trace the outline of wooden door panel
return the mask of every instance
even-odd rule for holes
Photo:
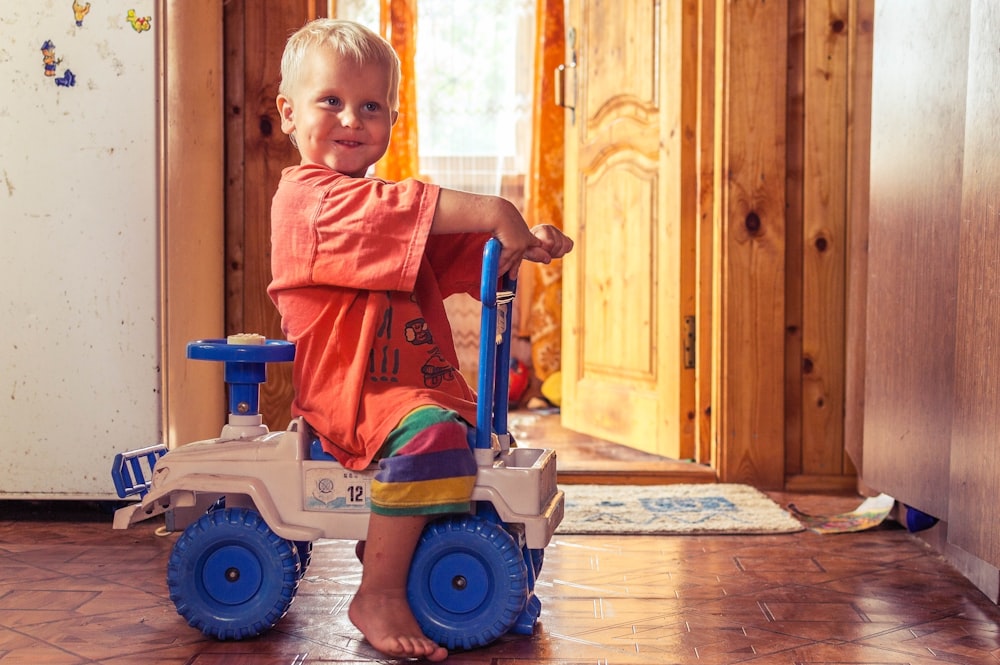
[[[577,290],[582,293],[582,359],[584,376],[601,376],[603,381],[638,381],[655,384],[655,323],[656,312],[653,257],[655,246],[654,230],[656,179],[655,171],[639,169],[634,163],[627,162],[622,164],[603,164],[592,174],[584,174],[583,181],[585,194],[582,221],[589,226],[581,260],[586,278],[578,281]],[[603,222],[588,225],[590,217]]]
[[[568,3],[569,61],[575,63],[577,107],[567,118],[565,221],[578,247],[564,262],[563,424],[569,428],[659,454],[677,457],[693,455],[693,431],[681,396],[693,396],[693,370],[683,368],[681,279],[693,282],[694,272],[682,258],[681,234],[680,141],[680,2],[603,2],[599,0],[575,0]]]
[[[632,115],[646,126],[655,121],[658,112],[656,101],[658,85],[656,59],[656,51],[659,28],[656,19],[657,13],[654,2],[586,2],[582,5],[578,31],[581,36],[581,62],[586,63],[586,87],[580,90],[582,105],[580,112],[585,121],[585,143],[593,140],[592,136],[608,130],[620,115]]]
[[[581,174],[583,197],[579,221],[578,269],[573,271],[571,293],[577,294],[574,320],[577,344],[564,361],[575,383],[569,425],[597,436],[656,452],[657,368],[655,273],[654,258],[656,243],[654,226],[657,176],[651,165],[644,169],[630,161],[612,159],[597,166],[594,172]]]

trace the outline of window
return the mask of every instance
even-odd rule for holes
[[[480,193],[500,194],[505,181],[512,181],[527,172],[530,148],[535,0],[418,0],[416,65],[420,170],[421,175],[442,186]],[[338,0],[338,16],[359,21],[378,30],[379,0]]]

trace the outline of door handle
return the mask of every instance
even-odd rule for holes
[[[569,65],[561,64],[555,69],[555,84],[554,89],[555,105],[575,111],[575,62]],[[567,92],[566,87],[568,71],[572,72],[572,100],[567,102]]]

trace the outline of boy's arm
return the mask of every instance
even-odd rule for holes
[[[430,234],[486,233],[498,239],[503,247],[500,260],[500,274],[511,271],[511,276],[516,278],[517,269],[522,259],[547,263],[553,258],[543,246],[543,242],[532,233],[520,213],[514,205],[501,197],[476,194],[441,188],[430,230]]]

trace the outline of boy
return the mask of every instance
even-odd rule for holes
[[[363,576],[348,617],[375,648],[391,656],[444,660],[448,651],[424,636],[406,601],[406,579],[415,546],[427,521],[437,514],[468,511],[477,468],[466,439],[469,424],[475,422],[475,395],[461,376],[442,298],[457,292],[477,293],[483,244],[490,235],[502,242],[500,270],[515,275],[522,258],[546,263],[570,251],[573,242],[554,227],[543,224],[530,230],[514,206],[503,199],[449,190],[411,179],[394,184],[366,177],[370,167],[385,153],[398,112],[399,60],[389,43],[365,27],[347,21],[318,19],[291,35],[282,58],[278,105],[282,129],[301,153],[301,164],[285,169],[272,205],[272,281],[268,290],[280,313],[286,338],[296,343],[293,414],[304,416],[330,453],[349,469],[363,469],[374,459],[380,462],[372,487],[372,512],[363,555]]]

